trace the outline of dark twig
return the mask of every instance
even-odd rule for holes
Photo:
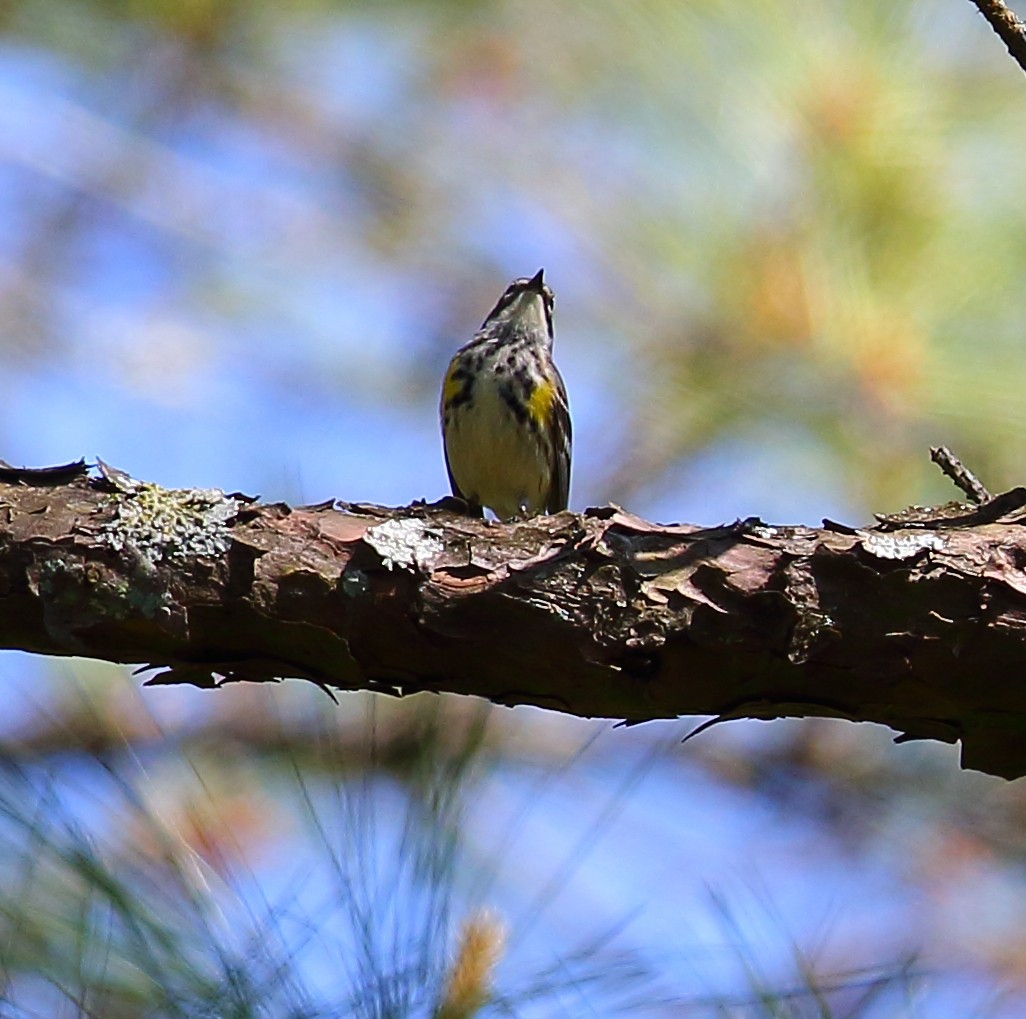
[[[931,447],[931,458],[952,481],[973,503],[982,504],[992,501],[992,495],[968,468],[945,446]]]
[[[971,0],[1004,43],[1011,55],[1026,73],[1026,25],[1006,5],[1002,0]]]

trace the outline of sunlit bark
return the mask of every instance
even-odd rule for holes
[[[653,525],[615,507],[538,518],[507,526],[470,519],[446,505],[391,509],[353,504],[290,508],[204,491],[167,491],[108,470],[98,479],[75,467],[57,474],[9,471],[0,485],[0,646],[56,655],[76,655],[160,667],[159,682],[213,685],[226,679],[307,678],[330,690],[445,691],[635,722],[695,713],[729,717],[831,716],[885,723],[909,738],[961,739],[964,765],[1011,777],[1026,773],[1026,690],[1020,678],[1026,662],[1026,536],[1020,523],[1026,492],[1017,489],[979,508],[894,518],[872,527],[770,527],[754,519],[716,528]]]

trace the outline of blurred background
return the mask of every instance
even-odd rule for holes
[[[213,486],[299,503],[338,498],[400,505],[447,492],[435,410],[442,370],[512,278],[543,268],[556,293],[557,357],[569,387],[576,434],[571,508],[614,500],[651,519],[712,524],[754,514],[777,523],[851,522],[956,494],[928,460],[929,445],[949,444],[995,492],[1025,481],[1026,361],[1019,294],[1026,272],[1026,79],[967,0],[703,0],[566,0],[437,0],[330,3],[325,0],[9,0],[0,10],[0,458],[33,467],[93,456],[166,487]],[[480,1016],[954,1017],[1026,1015],[1026,786],[958,771],[956,747],[891,744],[889,731],[837,722],[730,723],[680,747],[694,719],[627,730],[527,709],[489,709],[468,699],[343,696],[338,706],[303,682],[206,692],[141,686],[125,669],[0,655],[0,1016],[431,1017],[446,994],[463,929],[487,932],[494,996]]]

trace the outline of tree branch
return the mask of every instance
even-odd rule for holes
[[[931,447],[931,459],[954,484],[963,492],[970,501],[976,504],[982,504],[992,500],[992,495],[972,472],[945,446]]]
[[[694,714],[736,717],[828,716],[885,723],[907,738],[962,739],[964,765],[1012,778],[1026,773],[1026,489],[1016,489],[979,506],[952,504],[939,510],[911,509],[867,527],[770,527],[754,519],[714,528],[652,525],[614,506],[504,525],[463,517],[446,502],[395,509],[353,504],[290,508],[202,490],[168,491],[105,467],[91,478],[80,463],[49,474],[0,468],[0,647],[163,667],[154,681],[212,686],[226,680],[302,677],[330,689],[455,692],[632,722]]]
[[[971,0],[996,33],[1005,44],[1009,52],[1022,69],[1026,73],[1026,25],[1006,5],[1002,0]]]

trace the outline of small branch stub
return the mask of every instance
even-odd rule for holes
[[[945,446],[931,447],[931,458],[940,468],[943,472],[973,503],[980,504],[988,502],[992,499],[991,494],[972,472]]]

